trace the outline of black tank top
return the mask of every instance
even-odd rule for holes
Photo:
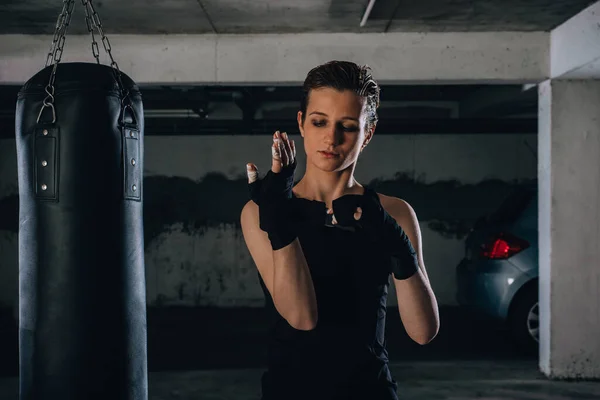
[[[308,200],[294,196],[292,200],[293,211],[299,227],[299,240],[310,270],[316,294],[318,313],[318,322],[316,328],[310,331],[295,330],[277,311],[264,282],[260,280],[271,322],[269,334],[268,367],[262,379],[263,400],[280,399],[357,399],[382,400],[396,399],[396,383],[389,373],[385,334],[386,307],[390,270],[389,263],[359,231],[352,231],[326,225],[326,206],[323,202]],[[372,189],[365,187],[365,195],[377,195]]]

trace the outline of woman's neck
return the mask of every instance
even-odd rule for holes
[[[325,202],[327,207],[331,207],[332,201],[344,195],[351,194],[363,194],[364,189],[355,179],[353,174],[354,170],[354,164],[344,170],[333,172],[328,172],[317,169],[308,165],[305,173],[294,189],[295,193],[299,196],[311,200]]]

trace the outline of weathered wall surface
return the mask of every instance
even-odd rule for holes
[[[270,140],[269,136],[241,136],[147,137],[145,150],[144,215],[148,305],[152,305],[229,306],[259,306],[264,303],[255,268],[244,243],[239,224],[239,214],[247,199],[245,168],[247,161],[256,163],[264,175],[269,166]],[[420,220],[426,264],[430,278],[440,304],[454,304],[455,289],[454,269],[462,256],[464,235],[477,217],[494,209],[503,196],[516,185],[537,179],[537,135],[508,135],[418,135],[376,136],[360,159],[356,174],[359,182],[372,185],[380,192],[403,198],[413,206]],[[15,305],[18,294],[18,197],[15,140],[0,140],[0,306]],[[304,157],[300,137],[294,135],[300,152],[298,176],[303,173]],[[389,304],[395,304],[394,296],[390,296]]]

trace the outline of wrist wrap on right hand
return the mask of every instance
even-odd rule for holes
[[[291,165],[285,167],[278,173],[273,173],[270,169],[264,178],[249,184],[250,197],[259,207],[259,221],[260,229],[267,233],[273,250],[277,250],[287,246],[297,238],[297,231],[293,220],[291,204],[292,192],[296,162]]]
[[[419,270],[419,264],[416,252],[404,230],[396,221],[383,207],[376,192],[366,188],[364,195],[346,195],[333,201],[332,207],[337,220],[340,226],[352,226],[363,232],[368,240],[374,243],[385,255],[390,257],[390,269],[396,279],[403,280],[412,276]],[[360,220],[356,221],[353,216],[357,207],[361,207],[362,213]]]

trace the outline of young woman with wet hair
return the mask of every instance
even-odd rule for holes
[[[262,379],[263,400],[320,399],[353,399],[388,400],[397,399],[397,383],[389,372],[385,333],[386,305],[390,274],[394,279],[400,317],[409,336],[418,344],[426,344],[436,336],[439,328],[438,306],[423,263],[420,229],[416,214],[410,205],[401,199],[377,193],[370,187],[358,183],[354,176],[357,160],[375,134],[380,89],[367,66],[359,66],[351,62],[333,61],[310,70],[304,83],[304,93],[297,119],[306,154],[306,172],[295,186],[296,144],[284,133],[274,132],[271,170],[260,180],[255,164],[247,164],[251,200],[246,204],[241,214],[242,231],[249,251],[257,267],[267,306],[273,318],[270,333],[268,368]]]

